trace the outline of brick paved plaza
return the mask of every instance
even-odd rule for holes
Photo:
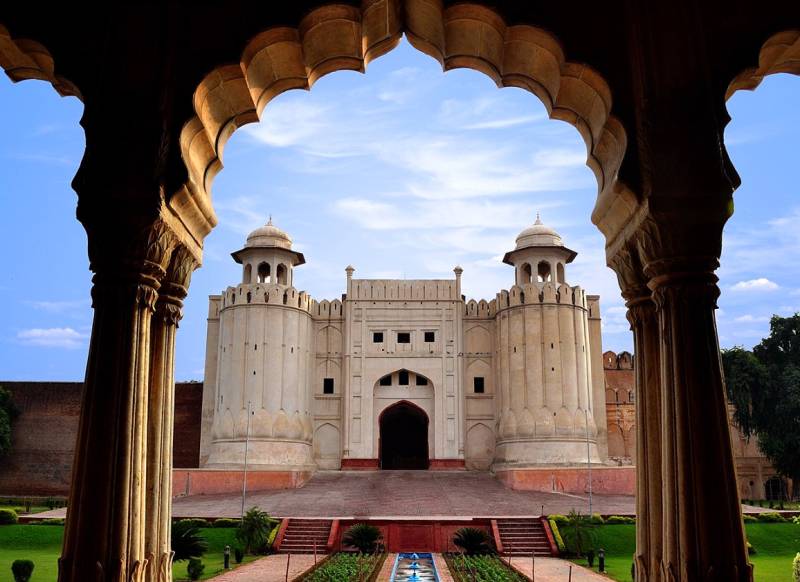
[[[513,491],[487,473],[466,471],[391,471],[369,472],[325,471],[317,473],[302,489],[250,492],[246,500],[246,507],[256,505],[277,517],[372,518],[399,517],[503,517],[540,515],[543,504],[545,513],[567,513],[573,508],[586,513],[588,506],[587,495]],[[238,517],[241,511],[241,494],[225,494],[176,498],[173,505],[173,516],[178,517]],[[593,511],[605,514],[634,514],[634,498],[630,496],[593,495]]]

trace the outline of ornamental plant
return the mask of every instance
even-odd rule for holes
[[[382,537],[380,530],[374,525],[363,523],[352,525],[346,532],[342,539],[345,545],[351,546],[356,548],[362,553],[372,553],[376,551],[378,543]]]
[[[33,561],[29,560],[17,560],[12,563],[11,569],[15,582],[27,582],[30,580],[34,567]]]
[[[173,560],[176,562],[194,559],[202,557],[208,549],[208,545],[206,541],[199,532],[199,529],[193,520],[182,520],[173,524],[171,534],[171,548],[175,552]]]
[[[478,528],[468,527],[459,528],[454,534],[453,543],[460,548],[468,555],[488,554],[493,551],[491,540],[486,531]]]
[[[795,557],[793,561],[793,582],[800,582],[800,551]]]
[[[187,567],[187,573],[191,581],[197,580],[201,577],[205,569],[205,566],[202,561],[198,559],[193,558],[188,561]]]
[[[255,507],[253,507],[245,513],[237,530],[236,535],[237,540],[242,544],[245,553],[252,553],[257,551],[265,546],[273,526],[273,521],[267,513]]]

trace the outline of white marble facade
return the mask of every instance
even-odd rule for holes
[[[346,292],[341,299],[317,301],[294,287],[294,268],[306,262],[302,254],[292,250],[290,237],[270,222],[249,235],[245,247],[232,255],[242,266],[242,282],[210,298],[202,419],[201,467],[237,468],[243,464],[244,444],[248,440],[248,464],[259,470],[310,471],[324,469],[387,467],[413,458],[432,468],[502,469],[581,464],[605,461],[607,456],[605,406],[598,297],[568,283],[567,267],[576,254],[564,246],[560,236],[538,219],[518,236],[515,247],[503,260],[515,268],[514,285],[489,301],[466,300],[461,293],[462,270],[456,266],[453,278],[436,280],[382,280],[354,278],[354,268],[346,268]]]

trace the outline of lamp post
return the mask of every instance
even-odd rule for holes
[[[247,416],[246,433],[244,457],[243,484],[241,508],[241,518],[243,522],[244,512],[245,514],[245,504],[247,485],[247,466],[249,442],[250,423],[251,411],[251,401],[248,401]]]

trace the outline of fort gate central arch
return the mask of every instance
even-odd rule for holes
[[[423,470],[429,468],[429,457],[428,442],[429,420],[428,415],[419,407],[407,401],[401,401],[386,408],[379,417],[379,456],[380,468],[385,470],[402,469],[414,469]]]

